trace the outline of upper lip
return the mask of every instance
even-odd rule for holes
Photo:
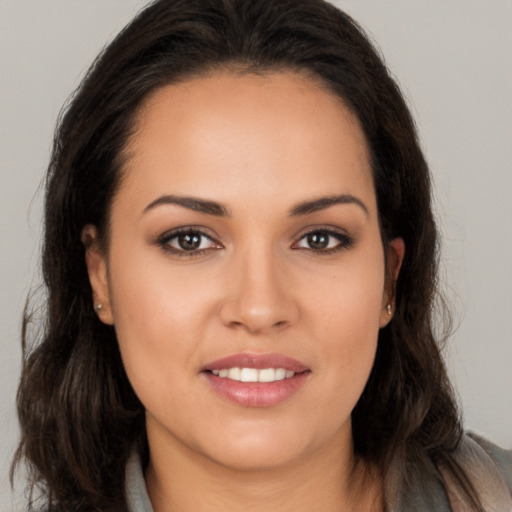
[[[310,370],[307,366],[300,362],[294,359],[281,354],[273,353],[255,354],[257,353],[238,353],[211,362],[204,366],[203,371],[227,369],[236,367],[241,368],[252,368],[256,369],[277,368],[281,368],[298,373]]]

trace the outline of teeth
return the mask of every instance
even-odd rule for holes
[[[281,368],[268,368],[264,369],[244,368],[236,368],[212,370],[213,374],[219,377],[244,382],[272,382],[292,378],[295,374],[295,372]]]
[[[258,381],[261,382],[272,382],[277,379],[275,379],[275,369],[271,368],[267,368],[269,369],[263,369],[259,370]]]
[[[230,368],[228,371],[228,373],[227,378],[240,381],[241,379],[241,372],[240,368]]]
[[[240,371],[240,381],[245,382],[258,382],[258,373],[259,373],[257,369],[249,368],[242,368]]]

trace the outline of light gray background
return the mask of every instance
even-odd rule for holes
[[[463,405],[466,425],[508,448],[512,448],[512,30],[512,0],[340,0],[335,3],[353,15],[376,39],[411,104],[434,176],[438,218],[443,231],[443,281],[455,308],[458,330],[452,338],[447,356],[450,371]],[[22,510],[11,494],[7,480],[8,466],[18,437],[14,400],[20,365],[20,319],[27,291],[39,280],[37,271],[41,221],[41,194],[35,194],[46,167],[54,124],[61,106],[101,47],[146,3],[141,0],[0,0],[0,337],[0,511]]]

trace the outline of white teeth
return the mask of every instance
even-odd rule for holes
[[[242,368],[240,372],[240,380],[243,382],[258,382],[258,371],[257,369],[249,368]]]
[[[243,382],[272,382],[292,378],[295,374],[295,372],[281,368],[268,368],[259,370],[254,368],[236,368],[212,370],[213,374],[220,377]]]
[[[282,368],[278,368],[277,370],[276,368],[276,374],[275,376],[276,380],[284,380],[286,375],[286,370]]]
[[[240,368],[235,368],[237,367],[233,368],[228,369],[228,373],[227,378],[240,381],[241,380],[240,376],[241,372]]]
[[[273,382],[275,379],[275,369],[271,368],[267,368],[269,369],[263,369],[259,370],[259,382]]]

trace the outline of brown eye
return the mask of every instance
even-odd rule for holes
[[[201,235],[194,233],[184,233],[186,234],[181,234],[176,237],[176,241],[179,248],[186,251],[190,251],[198,249],[201,245]]]
[[[307,234],[306,240],[307,244],[311,249],[320,250],[325,249],[329,246],[330,236],[329,234],[320,232],[315,233]]]
[[[161,236],[158,240],[158,244],[165,250],[178,255],[198,255],[213,249],[220,249],[222,246],[216,242],[202,231],[191,229],[187,229],[183,230],[176,230]]]
[[[344,233],[332,230],[325,230],[321,229],[312,231],[303,235],[292,247],[294,249],[309,250],[315,252],[329,254],[344,249],[348,249],[353,244],[353,240],[351,237]]]

